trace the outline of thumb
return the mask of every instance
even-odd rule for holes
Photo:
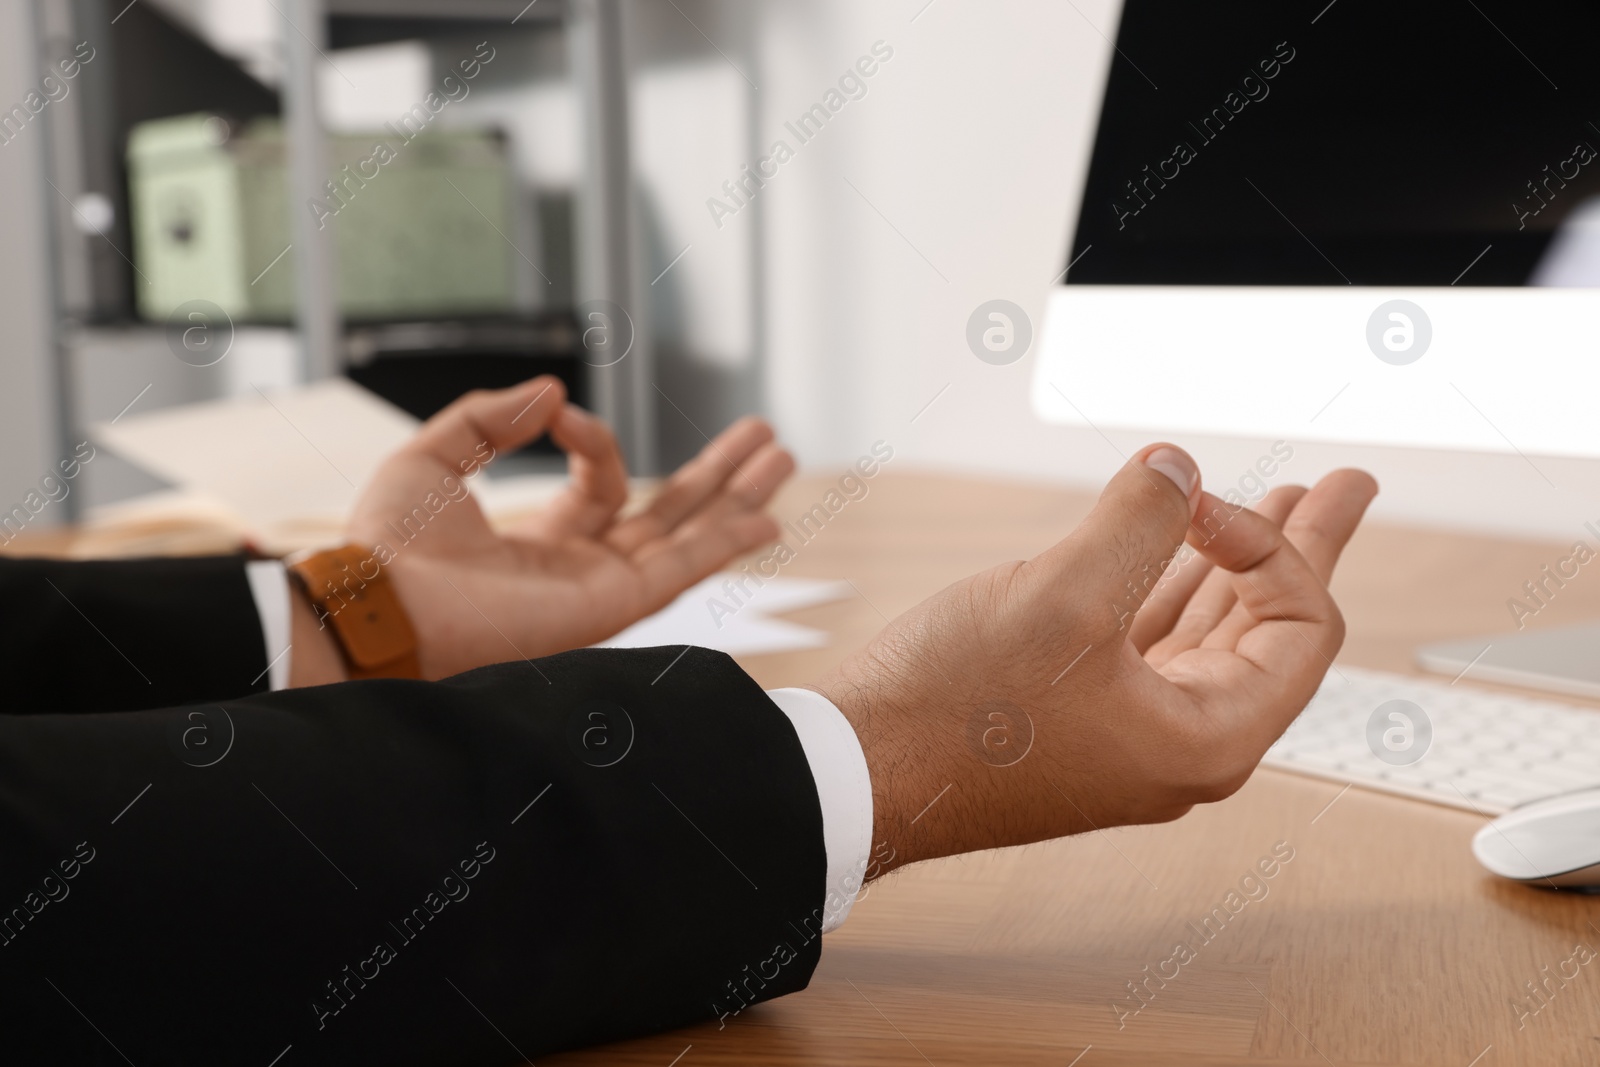
[[[1197,464],[1186,452],[1170,444],[1160,443],[1144,447],[1108,483],[1092,511],[1068,537],[1035,559],[1034,563],[1044,580],[1087,600],[1075,606],[1092,618],[1103,604],[1107,619],[1125,631],[1182,544],[1201,495],[1201,479]]]

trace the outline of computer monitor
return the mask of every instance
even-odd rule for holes
[[[1039,334],[1031,401],[1042,419],[1064,424],[1521,454],[1537,479],[1539,455],[1600,457],[1600,294],[1600,190],[1600,69],[1591,52],[1600,35],[1600,5],[1561,0],[1530,7],[1505,0],[1422,3],[1391,0],[1125,0],[1077,224]],[[1600,694],[1600,629],[1562,647],[1494,638],[1423,657],[1426,665],[1446,670],[1485,647],[1474,674]]]

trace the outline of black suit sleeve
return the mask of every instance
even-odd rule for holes
[[[216,557],[79,562],[0,558],[0,674],[6,681],[8,714],[130,710],[236,697],[268,689],[266,647],[241,555]]]
[[[810,768],[789,720],[725,654],[680,648],[582,651],[485,668],[439,683],[381,680],[272,693],[188,708],[97,714],[0,716],[0,1007],[6,1048],[39,1050],[29,1062],[88,1064],[509,1065],[550,1052],[728,1016],[747,1004],[804,988],[819,957],[825,866],[820,806]]]

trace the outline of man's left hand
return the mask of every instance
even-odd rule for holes
[[[664,606],[689,586],[778,536],[778,525],[762,510],[795,466],[766,423],[749,417],[732,424],[664,482],[647,507],[632,516],[618,517],[628,497],[628,477],[615,437],[603,421],[567,402],[562,382],[548,375],[507,390],[470,392],[429,420],[409,443],[387,459],[362,494],[347,529],[352,541],[393,550],[384,568],[417,632],[422,675],[433,680],[489,663],[544,656],[598,642]],[[495,532],[462,480],[495,456],[521,447],[545,433],[568,454],[570,483],[556,500],[506,533]]]

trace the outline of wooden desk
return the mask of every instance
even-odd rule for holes
[[[737,1019],[540,1061],[543,1065],[975,1065],[1348,1064],[1494,1067],[1600,1063],[1600,957],[1590,962],[1519,1028],[1514,1002],[1571,956],[1575,941],[1600,952],[1600,900],[1497,882],[1478,867],[1467,847],[1481,817],[1352,788],[1329,807],[1341,787],[1264,769],[1234,797],[1163,826],[1120,830],[918,865],[877,883],[828,942],[809,990],[744,1012]],[[794,615],[837,636],[833,648],[743,661],[767,687],[809,681],[895,614],[959,577],[1003,560],[1030,555],[1071,529],[1092,501],[1080,493],[885,472],[803,549],[785,574],[854,579],[863,596]],[[1352,543],[1333,586],[1350,623],[1344,662],[1407,671],[1411,649],[1422,640],[1503,631],[1511,623],[1505,600],[1570,547],[1369,526]],[[1136,1016],[1120,1021],[1112,1003],[1133,1006],[1125,984],[1160,966],[1203,919],[1278,842],[1287,842],[1295,856]],[[1584,572],[1533,621],[1540,626],[1600,616],[1600,576]],[[781,519],[797,516],[821,498],[829,483],[814,478],[786,489],[775,510]]]

